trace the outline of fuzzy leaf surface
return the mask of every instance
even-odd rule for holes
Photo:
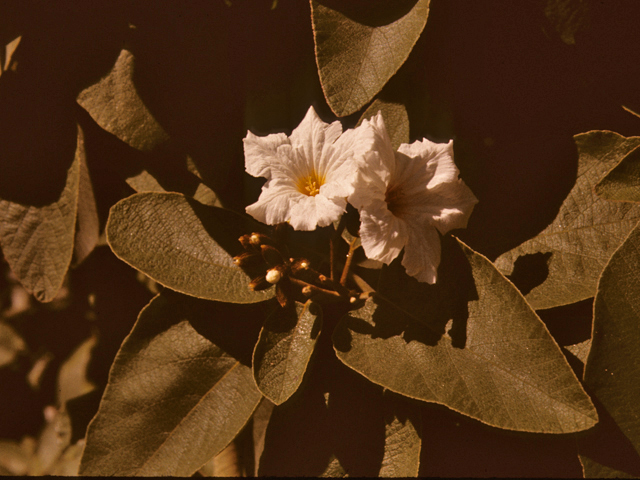
[[[87,369],[91,359],[92,351],[96,344],[97,338],[93,336],[83,342],[61,366],[58,374],[57,385],[58,389],[57,400],[58,404],[64,406],[70,400],[85,394],[93,390],[95,386],[87,377]]]
[[[380,112],[384,120],[385,126],[389,135],[393,148],[396,149],[403,143],[409,143],[409,136],[410,132],[408,115],[405,106],[399,103],[390,102],[376,99],[364,112],[358,123],[359,126],[364,119],[369,119]]]
[[[565,433],[588,429],[597,422],[597,413],[559,348],[544,325],[516,288],[498,272],[490,261],[460,242],[460,248],[452,241],[446,244],[437,284],[431,286],[414,281],[398,268],[385,268],[377,296],[368,300],[364,306],[343,317],[334,333],[334,345],[338,356],[344,363],[379,385],[406,396],[439,404],[498,428],[545,433]]]
[[[151,150],[168,139],[168,135],[156,121],[139,96],[133,81],[135,59],[132,53],[127,50],[123,49],[111,71],[103,78],[80,93],[77,98],[78,102],[102,128],[138,150],[147,151]]]
[[[329,345],[320,343],[317,360],[314,365],[321,368],[312,368],[299,391],[287,402],[274,408],[267,429],[263,453],[260,461],[259,476],[339,476],[373,477],[398,475],[403,476],[415,476],[418,471],[421,442],[420,435],[420,413],[415,402],[411,403],[392,393],[383,390],[341,364],[330,349],[321,350]]]
[[[594,188],[604,175],[640,144],[640,137],[625,137],[610,131],[593,131],[574,136],[579,155],[577,177],[575,185],[566,198],[553,222],[537,236],[498,257],[495,262],[498,269],[507,276],[511,274],[518,258],[533,254],[551,254],[547,261],[548,274],[545,280],[526,294],[527,301],[536,309],[545,309],[577,302],[595,296],[598,279],[608,260],[640,219],[640,206],[609,202],[598,197],[594,192]]]
[[[430,0],[419,0],[406,12],[399,17],[385,22],[378,18],[372,21],[359,18],[372,12],[349,12],[349,15],[333,7],[333,3],[311,0],[311,4],[316,56],[320,79],[327,102],[336,115],[345,116],[358,111],[376,95],[406,60],[425,26],[427,21]],[[370,11],[381,6],[367,6],[359,8]]]
[[[84,162],[85,150],[82,130],[78,126],[77,143],[75,157],[67,173],[66,184],[58,199],[53,203],[42,206],[26,205],[5,200],[0,200],[0,244],[9,265],[27,291],[33,294],[39,301],[46,302],[53,300],[61,287],[72,259],[78,204],[81,166]]]
[[[640,385],[638,381],[640,373],[640,228],[636,227],[618,250],[614,254],[602,274],[594,304],[594,318],[592,344],[585,368],[585,382],[611,418],[617,429],[635,451],[635,455],[626,455],[627,459],[636,456],[635,469],[627,472],[636,476],[640,475],[640,418],[637,413],[640,402]],[[602,463],[605,467],[625,471],[624,467],[607,462],[606,458],[590,457],[595,461]],[[585,455],[596,453],[586,451]]]
[[[112,207],[106,229],[109,244],[116,255],[129,264],[168,288],[199,298],[236,303],[251,303],[263,301],[273,296],[273,288],[253,293],[248,287],[251,278],[233,263],[233,256],[242,252],[238,237],[256,230],[256,224],[231,211],[205,206],[195,200],[176,193],[148,193],[136,194],[121,201]]]
[[[253,359],[253,373],[257,386],[263,394],[278,406],[285,401],[297,390],[301,383],[319,335],[322,322],[322,309],[310,300],[303,304],[297,302],[288,309],[277,308],[266,320],[255,348]]]
[[[100,225],[95,197],[86,159],[85,160],[84,155],[81,159],[79,180],[78,195],[77,227],[74,242],[73,262],[74,266],[82,262],[93,250],[99,241],[100,231]]]
[[[420,455],[422,444],[421,433],[421,419],[420,412],[416,405],[411,404],[385,391],[383,406],[385,421],[385,435],[384,454],[379,476],[392,478],[403,477],[417,477],[420,464]]]
[[[621,201],[626,202],[640,202],[640,148],[636,148],[626,156],[596,185],[595,190],[598,196],[607,200]]]
[[[243,318],[233,318],[228,307],[239,309],[248,307],[230,306],[184,298],[175,301],[159,294],[143,309],[130,335],[126,338],[115,359],[106,389],[97,414],[90,424],[80,471],[81,475],[190,476],[231,441],[248,420],[262,397],[254,383],[249,365],[252,334],[243,333],[245,338],[229,339],[229,331],[239,332],[238,323]]]
[[[578,455],[583,468],[584,478],[638,478],[638,476],[608,467],[599,463],[584,455]]]
[[[142,170],[141,172],[126,179],[127,184],[138,193],[151,192],[165,193],[172,190],[166,190],[153,175],[153,174],[146,170]],[[205,205],[221,207],[220,201],[214,191],[201,182],[198,182],[195,192],[191,195],[189,195],[185,192],[179,192],[192,197]]]

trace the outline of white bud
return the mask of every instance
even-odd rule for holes
[[[282,277],[282,276],[281,272],[277,269],[273,268],[275,269],[268,270],[265,277],[267,282],[274,284],[278,283]]]
[[[258,235],[254,233],[250,236],[249,241],[252,245],[259,245],[260,243],[260,239]]]

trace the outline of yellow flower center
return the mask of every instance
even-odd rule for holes
[[[300,192],[308,196],[316,196],[320,192],[320,188],[324,183],[325,179],[324,176],[319,176],[315,170],[307,176],[300,178],[297,183],[297,187]]]

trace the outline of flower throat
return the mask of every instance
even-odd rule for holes
[[[324,183],[325,179],[323,176],[319,176],[314,169],[310,174],[306,176],[299,179],[297,183],[297,187],[300,192],[308,196],[316,196],[320,192],[320,188]]]

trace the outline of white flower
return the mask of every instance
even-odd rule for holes
[[[459,172],[453,161],[453,146],[451,141],[447,144],[436,144],[425,139],[409,144],[403,144],[394,152],[381,115],[380,114],[362,123],[371,125],[375,133],[375,146],[361,160],[354,191],[348,201],[359,209],[361,223],[360,232],[361,242],[367,257],[388,264],[405,249],[402,263],[408,274],[422,282],[435,283],[441,252],[439,232],[443,234],[453,229],[466,227],[468,219],[477,199],[463,181],[458,178]]]
[[[272,225],[288,221],[295,230],[313,230],[318,226],[327,226],[340,218],[346,207],[346,198],[353,193],[353,185],[358,167],[353,158],[369,150],[374,143],[374,133],[370,127],[360,128],[343,132],[339,120],[326,125],[311,106],[300,125],[294,129],[290,137],[280,133],[259,137],[249,132],[244,140],[244,147],[246,171],[253,176],[267,178],[258,201],[246,208],[247,213],[263,223]]]

